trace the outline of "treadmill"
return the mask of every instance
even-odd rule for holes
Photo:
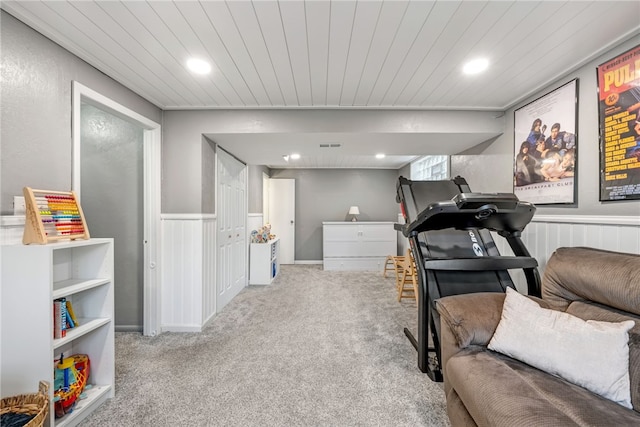
[[[512,193],[472,193],[465,179],[459,176],[450,180],[434,181],[412,181],[401,176],[398,181],[396,200],[400,205],[405,224],[395,224],[395,229],[400,231],[408,238],[415,261],[419,281],[417,298],[418,310],[418,329],[416,337],[405,327],[404,332],[418,352],[418,367],[434,381],[443,382],[440,346],[440,319],[435,307],[435,300],[444,296],[480,292],[506,292],[507,287],[515,288],[508,270],[522,268],[527,284],[528,295],[540,296],[540,279],[535,258],[531,257],[520,237],[522,231],[531,220],[536,209],[533,204],[521,201]],[[505,239],[515,256],[502,256],[498,251],[491,232]]]

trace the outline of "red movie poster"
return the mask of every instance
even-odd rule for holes
[[[638,46],[597,67],[599,102],[600,154],[600,201],[640,199],[640,46]]]

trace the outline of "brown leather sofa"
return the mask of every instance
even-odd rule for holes
[[[582,426],[640,426],[640,255],[626,254],[589,248],[558,248],[547,262],[542,282],[542,299],[533,298],[542,307],[566,312],[580,318],[612,322],[632,319],[637,323],[629,332],[629,367],[632,410],[627,408],[578,386],[487,348],[500,320],[505,293],[478,293],[444,297],[435,302],[441,317],[441,353],[448,415],[453,426]]]

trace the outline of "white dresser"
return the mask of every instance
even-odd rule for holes
[[[397,255],[397,232],[394,228],[394,222],[323,222],[323,258],[324,270],[377,270],[382,271],[387,255]]]

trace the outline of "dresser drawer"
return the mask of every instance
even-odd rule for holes
[[[360,258],[325,258],[323,264],[324,264],[323,269],[330,271],[382,271],[386,257],[382,258],[380,257],[364,257]]]
[[[387,255],[397,255],[397,234],[392,222],[334,222],[332,223],[323,223],[323,251],[324,269],[329,270],[375,270],[382,269]]]

